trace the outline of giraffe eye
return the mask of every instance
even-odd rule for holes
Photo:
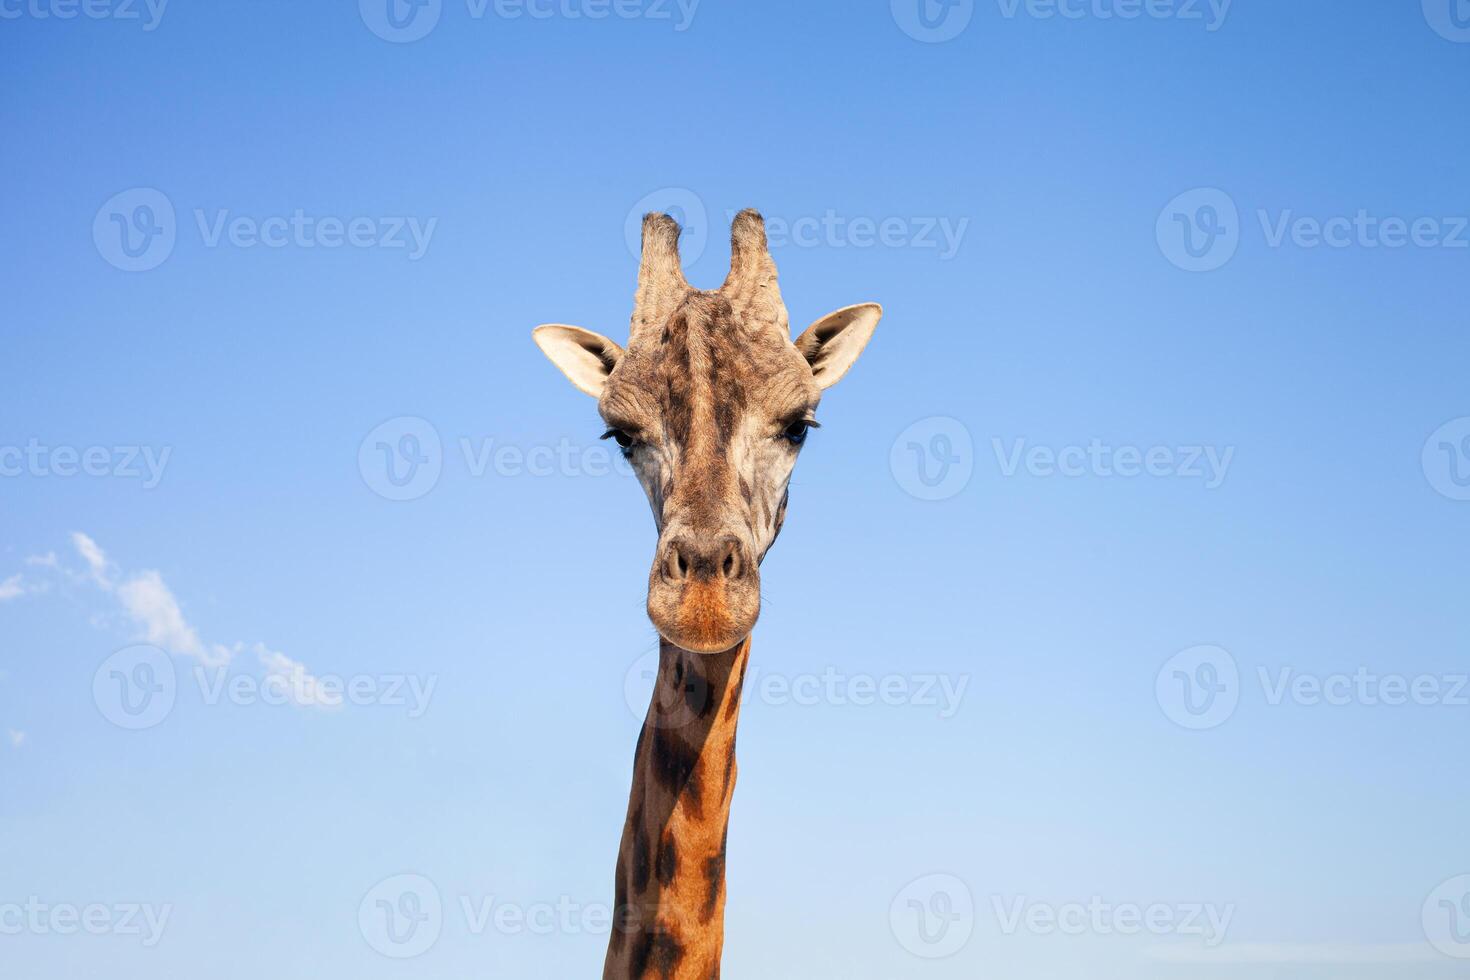
[[[600,438],[604,440],[610,439],[614,440],[625,457],[629,455],[635,442],[634,437],[625,431],[620,429],[613,428],[609,430]]]
[[[782,431],[781,438],[795,446],[801,446],[806,440],[810,429],[816,424],[806,420],[799,420],[791,423]]]

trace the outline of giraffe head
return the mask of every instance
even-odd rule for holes
[[[647,612],[664,639],[690,652],[717,653],[734,647],[750,634],[760,610],[759,566],[780,531],[787,511],[789,480],[801,448],[813,428],[821,392],[844,376],[868,342],[883,312],[876,303],[847,307],[819,320],[793,341],[761,215],[745,210],[733,221],[731,273],[719,291],[697,291],[684,280],[678,252],[679,225],[667,215],[649,215],[644,220],[641,264],[630,338],[626,349],[602,335],[567,325],[545,325],[533,332],[539,347],[577,388],[599,399],[600,414],[648,495],[659,535],[649,579]]]

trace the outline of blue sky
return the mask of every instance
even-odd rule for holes
[[[636,272],[625,229],[645,207],[679,208],[695,285],[723,280],[729,214],[750,205],[767,213],[794,326],[850,303],[880,301],[888,312],[863,360],[828,396],[797,471],[787,529],[767,562],[730,842],[727,976],[1299,979],[1462,977],[1470,950],[1465,587],[1470,528],[1466,160],[1470,11],[1461,0],[1372,4],[1106,0],[917,2],[442,0],[419,9],[377,2],[0,0],[5,379],[0,397],[0,973],[21,980],[74,976],[305,980],[596,975],[653,631],[641,609],[654,531],[637,483],[609,460],[593,406],[541,358],[528,331],[551,321],[624,336]]]

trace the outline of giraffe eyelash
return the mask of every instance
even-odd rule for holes
[[[622,455],[626,458],[630,457],[636,441],[632,435],[623,429],[614,427],[608,429],[599,439],[604,440],[611,439],[615,440]]]
[[[821,428],[820,424],[813,419],[808,418],[803,415],[795,417],[786,423],[777,438],[782,440],[797,448],[804,444],[811,429]]]

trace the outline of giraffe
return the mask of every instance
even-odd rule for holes
[[[846,307],[820,319],[793,341],[762,216],[748,209],[733,220],[731,271],[718,291],[697,291],[684,279],[678,249],[681,228],[668,214],[644,217],[638,286],[627,348],[587,329],[559,324],[542,325],[532,333],[538,346],[578,389],[598,399],[599,412],[648,496],[658,535],[648,586],[647,612],[660,637],[655,691],[637,743],[631,792],[617,862],[615,916],[604,967],[604,980],[718,977],[724,937],[725,861],[730,805],[736,778],[735,737],[753,627],[760,613],[760,565],[783,526],[796,457],[812,429],[821,393],[844,376],[870,340],[883,312],[874,302]]]

